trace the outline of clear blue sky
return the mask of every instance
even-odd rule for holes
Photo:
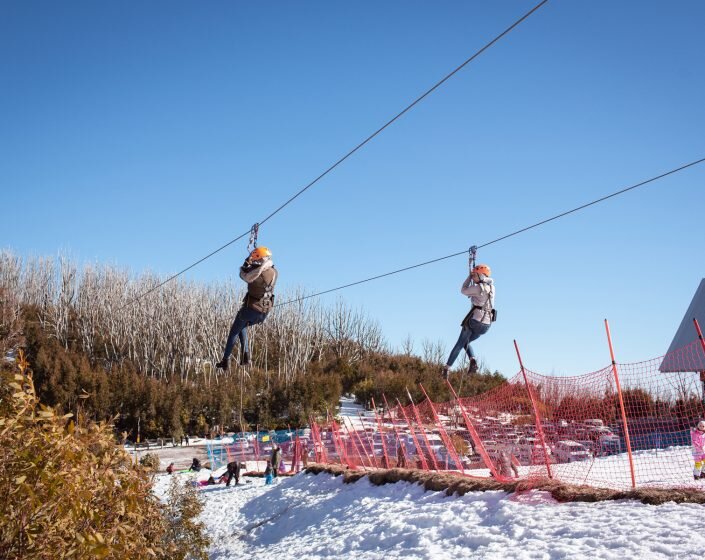
[[[166,275],[178,271],[248,229],[527,10],[534,2],[172,2],[4,2],[0,19],[0,183],[3,203],[0,245],[22,255],[54,255],[64,250],[80,261],[98,261]],[[280,270],[282,291],[299,286],[318,291],[464,250],[688,162],[705,156],[705,4],[701,1],[552,1],[261,228],[260,242],[271,247]],[[518,339],[526,366],[538,372],[576,375],[610,363],[602,319],[610,319],[618,361],[637,361],[664,354],[703,275],[705,164],[482,250],[478,258],[492,266],[497,285],[499,321],[475,346],[485,364],[510,376],[519,369],[511,340]],[[333,294],[377,319],[390,343],[397,346],[410,333],[420,351],[423,338],[453,345],[469,303],[458,291],[467,271],[467,258],[460,257]],[[233,277],[246,252],[244,239],[189,272],[186,277],[206,282]]]

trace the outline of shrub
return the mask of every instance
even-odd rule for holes
[[[132,464],[130,457],[115,443],[109,424],[75,423],[70,414],[61,416],[39,403],[35,393],[33,379],[24,355],[18,358],[20,373],[0,381],[0,446],[3,456],[0,468],[0,558],[12,560],[103,558],[107,559],[178,558],[179,544],[171,539],[161,504],[151,491],[151,478],[143,467]]]
[[[167,528],[165,542],[170,548],[171,554],[170,558],[177,560],[191,559],[208,560],[207,549],[209,545],[209,539],[204,535],[205,527],[203,523],[196,520],[204,508],[196,487],[184,483],[179,477],[175,476],[171,478],[165,502],[164,511]]]
[[[161,462],[158,455],[152,453],[148,453],[143,456],[140,460],[140,464],[147,469],[151,471],[159,471]]]

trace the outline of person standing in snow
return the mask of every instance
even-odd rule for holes
[[[273,478],[277,477],[282,457],[282,451],[280,446],[275,442],[273,445],[271,456],[271,460],[272,474]]]
[[[244,468],[244,464],[234,461],[227,464],[226,471],[223,475],[223,477],[227,477],[226,480],[226,487],[229,487],[232,480],[235,479],[235,485],[239,484],[240,473],[242,468]]]
[[[273,480],[273,471],[272,467],[271,460],[267,460],[265,471],[264,470],[265,485],[269,485],[272,484]]]
[[[470,343],[486,333],[497,316],[494,308],[495,290],[490,267],[484,263],[474,267],[470,274],[462,284],[461,293],[471,299],[472,308],[461,323],[461,332],[457,341],[448,358],[447,362],[442,371],[443,378],[447,379],[449,371],[461,350],[465,350],[470,360],[468,373],[477,373],[478,365],[474,352]]]
[[[694,461],[694,467],[693,474],[695,479],[705,478],[705,472],[703,472],[703,468],[705,465],[705,421],[701,420],[697,423],[695,428],[691,430],[692,453]]]
[[[239,338],[241,349],[241,365],[249,365],[249,354],[247,350],[247,327],[264,322],[269,311],[273,308],[274,300],[273,290],[278,277],[278,273],[273,264],[270,250],[266,247],[258,247],[253,250],[240,268],[240,278],[248,284],[247,291],[243,303],[232,324],[227,340],[222,360],[215,365],[218,369],[228,370],[230,356],[237,339]]]

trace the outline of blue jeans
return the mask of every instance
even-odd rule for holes
[[[246,327],[252,325],[261,323],[266,319],[266,314],[255,310],[251,308],[243,306],[238,312],[231,327],[224,352],[223,362],[228,360],[235,345],[236,339],[239,338],[242,352],[247,352],[247,336]]]
[[[451,352],[447,361],[449,367],[453,365],[461,349],[465,349],[466,352],[469,358],[475,358],[474,353],[470,343],[486,333],[490,329],[490,324],[483,324],[471,318],[468,326],[463,326],[459,338]]]

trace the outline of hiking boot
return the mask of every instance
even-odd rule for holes
[[[243,352],[241,356],[240,364],[244,366],[249,364],[250,363],[249,354],[248,352]]]
[[[473,374],[478,372],[478,366],[477,362],[475,358],[470,358],[470,361],[468,371],[469,374]]]
[[[705,478],[705,472],[701,472],[699,479],[700,478]]]
[[[445,381],[446,380],[448,379],[449,371],[449,366],[445,365],[442,369],[442,377]]]
[[[216,368],[221,369],[226,372],[229,368],[229,363],[227,359],[224,359],[216,364]]]
[[[694,480],[699,480],[701,477],[701,475],[695,475],[694,473]]]

